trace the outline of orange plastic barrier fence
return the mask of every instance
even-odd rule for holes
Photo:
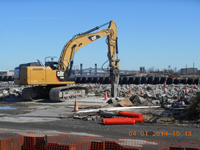
[[[49,134],[41,133],[24,132],[18,131],[0,131],[0,150],[200,150],[200,142],[187,142],[175,141],[153,140],[141,139],[129,138],[111,137],[89,136],[77,135],[67,134],[47,133]]]

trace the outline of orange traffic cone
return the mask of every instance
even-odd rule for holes
[[[91,82],[89,86],[91,88],[92,87]]]
[[[99,85],[98,90],[100,90],[101,86],[99,82]]]
[[[141,89],[140,93],[143,94],[143,90]]]
[[[182,96],[182,91],[179,96],[178,101],[180,101]]]
[[[188,93],[187,87],[185,87],[185,93]]]
[[[78,111],[78,105],[76,100],[75,99],[74,110],[74,111]]]
[[[181,95],[179,95],[178,101],[180,101],[181,97]]]
[[[130,86],[129,93],[132,93],[131,88]]]
[[[164,83],[164,87],[166,88],[167,87],[166,84],[166,80]]]
[[[105,99],[103,100],[108,100],[107,91],[105,91]]]

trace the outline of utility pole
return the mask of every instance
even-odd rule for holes
[[[194,81],[194,62],[193,64],[193,83]]]
[[[186,66],[186,75],[187,73],[187,64]]]

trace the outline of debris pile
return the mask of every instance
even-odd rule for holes
[[[82,113],[73,115],[74,120],[75,119],[79,119],[87,121],[102,121],[104,117],[105,118],[114,118],[117,114],[118,116],[118,112],[115,112],[111,111],[113,112],[108,111],[100,110],[96,113]]]
[[[96,96],[97,97],[101,97],[103,101],[108,104],[103,106],[104,105],[99,106],[105,108],[110,111],[97,110],[99,107],[93,109],[97,109],[95,113],[87,113],[81,114],[77,113],[76,115],[72,116],[77,119],[102,121],[104,117],[105,118],[117,118],[115,117],[121,118],[121,116],[117,113],[115,107],[118,111],[123,108],[135,106],[142,107],[150,106],[159,107],[161,106],[163,110],[168,110],[167,115],[169,115],[169,112],[172,113],[174,118],[179,119],[187,117],[189,119],[200,119],[200,97],[198,91],[200,85],[176,84],[172,84],[168,85],[166,83],[162,84],[158,84],[154,85],[148,84],[137,84],[139,85],[130,84],[118,85],[118,98],[111,98],[111,84],[83,84],[79,86],[83,86],[88,87],[88,91],[89,93],[88,97]],[[13,82],[1,82],[0,84],[5,87],[0,88],[0,98],[7,97],[21,97],[23,87],[14,87]],[[78,113],[78,109],[92,109],[90,105],[83,105],[75,108]],[[166,119],[162,119],[154,117],[153,116],[157,116],[154,114],[152,114],[152,117],[153,118],[151,122],[164,120]],[[148,120],[142,111],[145,121]],[[149,116],[150,109],[148,113]]]
[[[121,97],[129,98],[129,99],[133,105],[140,106],[146,106],[159,105],[162,103],[163,97],[165,100],[165,106],[168,107],[170,106],[180,108],[178,107],[182,107],[185,105],[183,104],[188,105],[191,98],[195,97],[198,89],[198,86],[194,85],[186,85],[182,84],[174,85],[176,84],[166,85],[166,82],[163,86],[163,84],[151,85],[145,84],[141,85],[132,85],[134,84],[128,85],[119,85],[118,90],[118,96]],[[100,86],[102,87],[95,91],[94,90],[95,96],[104,97],[105,93],[106,90],[108,97],[110,97],[110,89],[111,89],[110,85],[102,85]],[[112,99],[114,106],[117,106],[116,102],[115,101],[114,103]],[[120,106],[125,107],[123,104]]]
[[[4,82],[0,82],[0,87],[15,87],[16,85],[15,86],[14,81],[7,81],[9,82],[2,81]]]
[[[193,104],[196,107],[192,107],[191,110],[195,110],[197,111],[189,114],[193,116],[193,119],[199,119],[200,116],[196,114],[200,114],[199,109],[200,111],[200,100],[192,101],[196,96],[198,90],[198,86],[194,85],[188,85],[180,84],[176,85],[174,84],[168,85],[164,84],[150,85],[145,84],[143,85],[120,85],[118,88],[119,97],[115,99],[110,97],[110,85],[101,85],[97,90],[93,90],[96,96],[105,97],[105,90],[108,98],[107,103],[108,105],[103,108],[110,108],[110,110],[101,112],[102,110],[92,115],[88,114],[84,116],[85,120],[97,120],[102,121],[106,124],[134,124],[133,119],[120,119],[122,118],[118,113],[111,111],[115,108],[120,109],[117,108],[136,106],[146,107],[147,106],[159,106],[163,107],[156,111],[154,109],[150,110],[146,109],[141,110],[140,112],[144,112],[144,117],[143,121],[147,122],[166,123],[184,123],[185,116],[188,112],[188,107]],[[99,116],[99,119],[92,119],[96,117],[94,116]],[[79,120],[83,115],[79,114]],[[147,113],[144,111],[149,111]],[[120,98],[124,97],[124,99]]]
[[[0,98],[5,97],[21,97],[23,87],[22,89],[22,87],[20,88],[13,88],[7,87],[5,88],[1,88],[0,91]]]
[[[103,121],[103,123],[107,125],[122,124],[135,124],[137,122],[144,122],[144,119],[142,117],[142,113],[129,112],[119,111],[110,111],[100,110],[96,113],[89,113],[77,114],[73,115],[73,118],[76,119],[81,119],[87,121]]]

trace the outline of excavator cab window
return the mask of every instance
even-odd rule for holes
[[[48,67],[48,66],[51,67],[52,70],[54,70],[58,69],[58,62],[45,62],[45,66]]]

